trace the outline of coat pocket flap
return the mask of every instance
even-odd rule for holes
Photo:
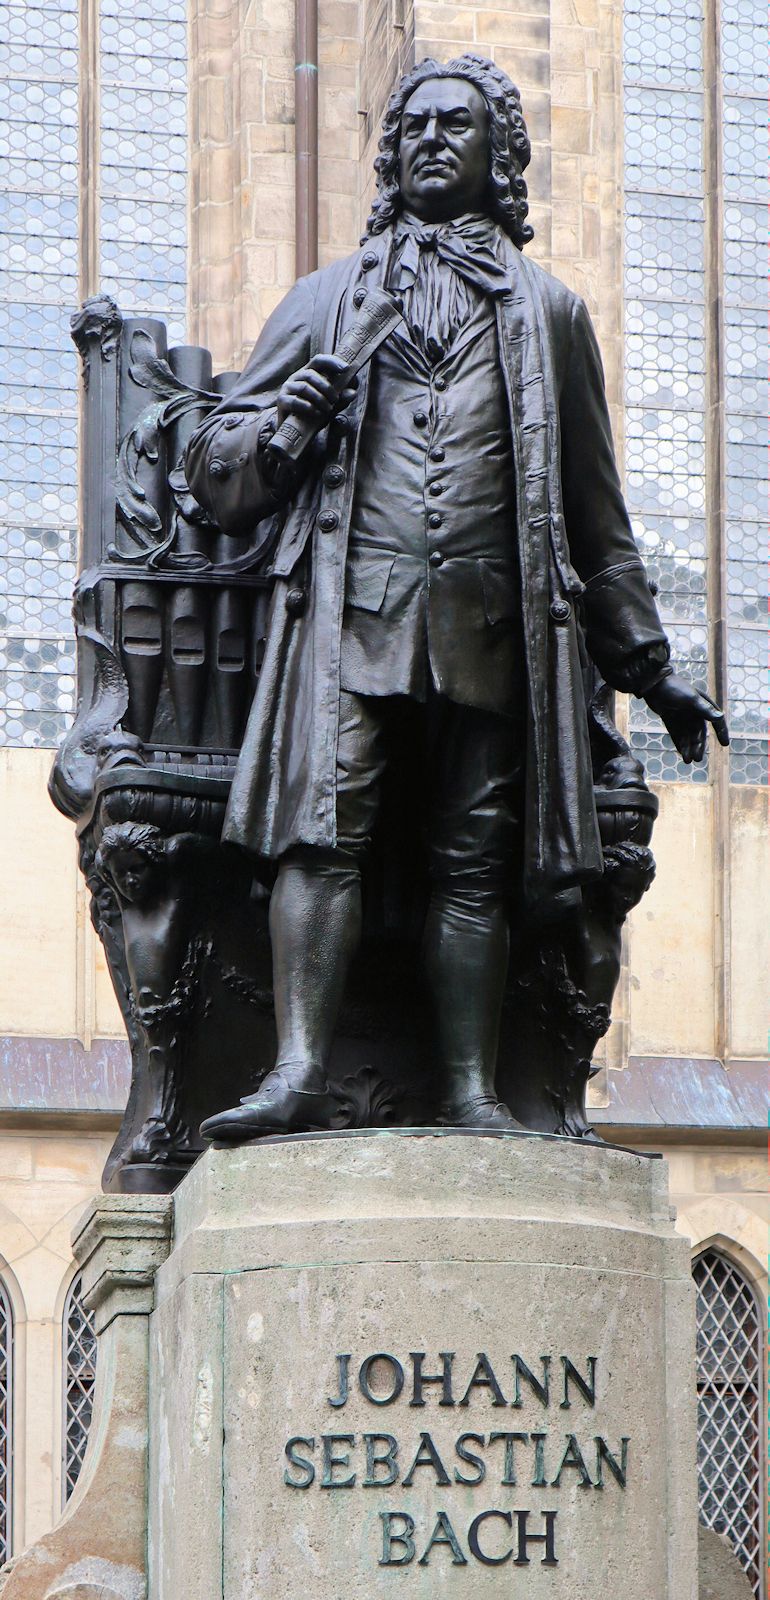
[[[345,603],[370,612],[379,612],[384,600],[395,558],[357,552],[349,554],[345,582]]]
[[[485,613],[488,622],[492,625],[500,621],[514,619],[519,612],[519,603],[514,579],[507,567],[501,563],[483,561],[480,563]]]

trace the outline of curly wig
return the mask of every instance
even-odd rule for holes
[[[96,858],[96,863],[98,867],[109,872],[114,858],[117,854],[125,853],[136,854],[146,861],[149,865],[154,865],[163,858],[166,840],[160,829],[151,824],[129,822],[108,825],[104,830]]]
[[[505,73],[491,62],[473,53],[467,53],[444,64],[427,57],[402,78],[390,100],[384,117],[375,168],[378,194],[367,224],[366,237],[381,233],[399,214],[402,208],[400,188],[399,151],[402,114],[409,98],[422,83],[435,78],[459,78],[470,82],[482,95],[488,108],[490,140],[490,169],[488,199],[490,213],[519,249],[533,238],[534,230],[526,220],[528,211],[527,192],[523,171],[530,161],[531,147],[523,116],[519,91]]]

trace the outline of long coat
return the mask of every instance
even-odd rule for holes
[[[587,311],[581,299],[523,255],[501,234],[500,245],[513,289],[496,299],[499,349],[510,413],[515,479],[509,534],[518,547],[528,692],[523,887],[535,899],[596,878],[603,870],[594,799],[583,677],[585,649],[613,688],[640,694],[658,678],[669,651],[624,506],[613,450],[600,355]],[[266,473],[264,448],[275,423],[275,400],[284,381],[319,351],[331,351],[354,316],[356,291],[385,281],[392,247],[390,229],[345,259],[298,281],[270,318],[237,384],[196,433],[188,449],[187,470],[192,491],[226,533],[250,536],[257,521],[289,505],[271,569],[275,579],[264,659],[226,816],[223,836],[272,861],[298,842],[329,847],[336,839],[336,753],[339,711],[339,671],[347,541],[355,484],[358,443],[367,405],[367,368],[344,427],[332,425],[309,452],[303,482]]]

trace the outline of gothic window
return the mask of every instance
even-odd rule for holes
[[[12,1477],[13,1453],[12,1420],[13,1395],[12,1391],[13,1323],[10,1301],[5,1287],[0,1280],[0,1566],[10,1558],[12,1531]]]
[[[83,1463],[91,1421],[96,1368],[96,1339],[92,1316],[82,1302],[82,1280],[79,1274],[73,1282],[66,1300],[64,1315],[64,1416],[63,1459],[63,1504],[69,1499],[76,1485]]]
[[[764,310],[764,240],[767,179],[764,135],[767,94],[766,17],[757,0],[645,0],[624,0],[626,488],[637,541],[659,590],[659,604],[673,647],[675,664],[705,688],[709,678],[731,721],[730,780],[760,784],[767,780],[767,717],[762,670],[768,642],[762,518],[767,499],[767,461],[763,427],[767,337]],[[707,763],[689,767],[680,762],[670,740],[642,702],[631,702],[631,737],[653,779],[709,780]]]
[[[752,1287],[737,1266],[716,1250],[707,1250],[696,1259],[693,1270],[697,1291],[697,1358],[699,1494],[701,1522],[727,1536],[751,1581],[758,1600],[763,1592],[761,1585],[761,1442],[760,1421],[762,1346],[757,1303]]]
[[[22,5],[0,0],[0,597],[0,745],[54,746],[61,739],[75,706],[75,654],[70,607],[77,553],[77,363],[69,335],[69,316],[84,295],[102,288],[113,294],[126,314],[154,313],[168,321],[171,340],[184,338],[186,263],[186,0],[26,0]]]

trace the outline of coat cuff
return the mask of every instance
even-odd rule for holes
[[[670,676],[673,671],[669,661],[670,646],[666,643],[646,646],[624,664],[620,672],[616,672],[613,686],[623,692],[639,697],[644,697],[666,677]]]
[[[622,692],[642,696],[665,675],[670,655],[670,645],[661,624],[642,562],[628,561],[598,574],[587,583],[582,602],[584,611],[588,652],[609,685]]]

